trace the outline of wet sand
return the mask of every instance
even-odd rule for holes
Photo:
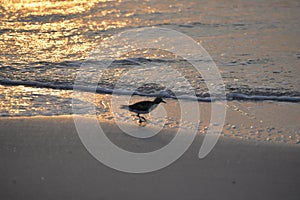
[[[222,135],[212,152],[206,157],[200,160],[197,156],[203,139],[203,134],[198,134],[194,142],[181,158],[169,166],[161,170],[144,174],[130,174],[117,171],[107,167],[91,156],[81,142],[75,128],[72,116],[52,117],[0,118],[1,129],[0,140],[0,199],[7,199],[298,199],[300,194],[299,190],[300,178],[300,149],[298,144],[277,143],[235,139]],[[108,131],[107,135],[112,139],[134,149],[146,150],[152,146],[159,146],[163,144],[167,136],[171,136],[176,133],[171,129],[164,130],[152,140],[135,140],[123,134],[121,130],[111,123],[102,122],[101,126]],[[83,116],[83,120],[89,120]]]

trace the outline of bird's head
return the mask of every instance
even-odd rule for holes
[[[160,97],[157,97],[154,101],[155,104],[163,103],[167,103]]]

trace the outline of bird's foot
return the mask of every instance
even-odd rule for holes
[[[144,117],[140,116],[138,116],[139,118],[139,122],[140,124],[147,121]]]
[[[142,118],[139,118],[139,123],[142,123],[147,121],[144,117],[140,117]]]

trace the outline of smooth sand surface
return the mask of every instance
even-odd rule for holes
[[[221,137],[214,149],[207,157],[201,160],[197,156],[203,137],[198,135],[194,142],[185,154],[173,164],[161,170],[145,174],[130,174],[117,171],[105,166],[90,155],[81,142],[77,133],[71,116],[62,116],[58,117],[5,118],[0,119],[1,132],[0,137],[0,199],[56,199],[148,199],[232,199],[299,199],[300,195],[300,149],[298,145],[278,144],[272,144],[257,142],[249,142]],[[129,136],[120,137],[121,131],[111,124],[103,123],[102,126],[107,128],[111,137],[135,147],[145,149],[151,144],[163,144],[165,136],[175,134],[170,130],[161,132],[151,143],[146,140],[135,139],[131,141]]]

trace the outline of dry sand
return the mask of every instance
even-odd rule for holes
[[[105,166],[90,155],[81,142],[77,133],[71,116],[61,116],[57,117],[0,118],[1,131],[0,138],[0,199],[56,199],[149,199],[249,199],[299,199],[300,195],[299,187],[300,183],[300,150],[299,145],[239,140],[222,136],[213,150],[207,157],[201,160],[197,156],[204,135],[198,134],[194,142],[181,158],[169,166],[161,170],[145,174],[130,174],[117,171]],[[147,149],[150,145],[158,146],[164,143],[165,135],[174,135],[173,130],[164,130],[150,142],[146,140],[133,139],[128,136],[122,136],[122,132],[114,125],[109,123],[102,123],[103,127],[109,130],[108,136],[130,147],[138,149]]]

